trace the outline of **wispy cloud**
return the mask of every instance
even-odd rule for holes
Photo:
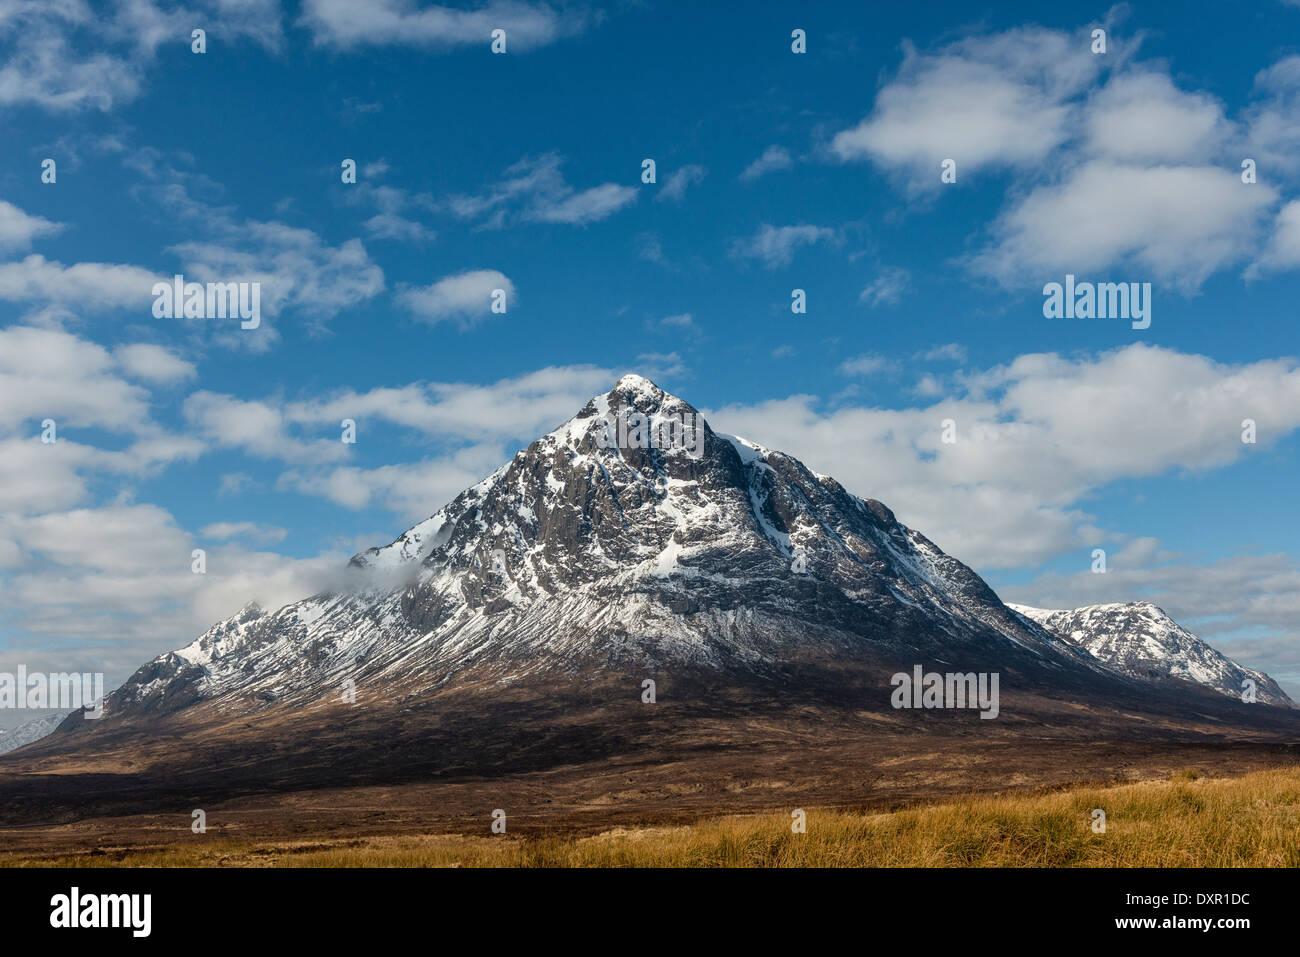
[[[780,146],[773,145],[769,147],[743,170],[739,178],[742,182],[751,183],[771,172],[792,168],[793,160],[788,150]]]
[[[902,267],[885,267],[861,292],[858,300],[872,309],[884,305],[897,305],[911,286],[911,273]]]
[[[535,49],[584,30],[591,20],[583,10],[571,8],[562,12],[544,4],[510,0],[496,0],[471,11],[438,4],[421,5],[411,0],[304,0],[300,22],[312,35],[315,44],[347,50],[378,46],[404,46],[436,51],[481,44],[486,50],[493,30],[505,30],[508,52]]]
[[[566,182],[560,170],[563,161],[558,154],[552,153],[539,157],[520,160],[505,171],[505,178],[482,194],[453,196],[448,203],[452,212],[463,219],[478,220],[486,228],[500,228],[515,220],[581,225],[605,219],[636,200],[638,191],[633,187],[614,183],[606,183],[580,191],[576,190]]]
[[[683,200],[688,187],[702,183],[708,171],[701,165],[687,165],[673,172],[663,184],[655,198],[656,202],[667,201],[679,203]]]
[[[836,241],[838,235],[834,229],[812,225],[797,225],[777,227],[765,223],[753,237],[734,241],[731,253],[738,258],[759,260],[769,269],[790,264],[797,249],[819,243]]]

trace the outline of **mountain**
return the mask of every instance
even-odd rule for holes
[[[1204,685],[1230,697],[1241,699],[1244,680],[1255,682],[1257,700],[1262,703],[1295,707],[1294,703],[1268,675],[1239,665],[1178,624],[1160,608],[1148,602],[1095,604],[1070,610],[1054,611],[1013,604],[1007,605],[1018,613],[1042,625],[1055,635],[1074,644],[1119,673],[1146,681],[1156,682],[1179,679]]]
[[[0,754],[4,754],[43,738],[55,730],[67,717],[70,712],[64,711],[55,711],[42,714],[9,730],[0,730]]]
[[[1096,666],[1070,644],[1010,612],[974,572],[895,519],[883,503],[855,498],[833,479],[813,472],[794,458],[710,429],[694,408],[638,376],[625,376],[608,395],[594,397],[577,415],[390,544],[353,557],[347,589],[313,596],[271,612],[251,604],[180,650],[151,661],[106,701],[107,716],[170,712],[202,702],[225,702],[252,709],[274,702],[309,702],[335,696],[345,681],[418,693],[458,680],[514,681],[547,671],[705,669],[768,675],[800,657],[891,654],[903,665],[922,658],[972,657],[986,664],[1085,672]],[[650,436],[665,423],[696,422],[703,433],[700,448],[648,447],[606,441],[609,419],[642,415]]]
[[[1180,681],[1156,686],[1116,672],[1064,637],[1007,607],[979,576],[874,500],[859,498],[791,456],[711,429],[692,406],[637,375],[629,376],[390,544],[357,554],[330,589],[270,611],[251,603],[186,646],[150,661],[105,699],[103,718],[89,722],[74,712],[52,735],[0,762],[0,819],[82,814],[87,806],[128,814],[171,800],[179,808],[249,794],[446,782],[442,800],[488,801],[500,781],[516,781],[520,801],[546,805],[560,787],[575,808],[594,796],[612,803],[629,782],[658,782],[640,794],[664,812],[754,787],[756,778],[806,789],[809,801],[870,794],[884,775],[906,794],[928,793],[935,780],[981,787],[992,781],[1046,781],[1048,768],[1079,773],[1096,741],[1125,742],[1134,762],[1165,761],[1161,748],[1188,748],[1222,740],[1268,749],[1295,738],[1297,714],[1289,709],[1259,708]],[[896,707],[895,677],[923,673],[983,675],[1000,683],[997,710]]]

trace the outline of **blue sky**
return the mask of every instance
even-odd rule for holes
[[[105,670],[111,684],[255,597],[271,605],[315,591],[353,551],[388,541],[633,370],[704,409],[713,426],[795,454],[862,496],[878,498],[1017,602],[1049,606],[1152,599],[1226,652],[1300,692],[1300,600],[1295,485],[1300,404],[1294,304],[1300,294],[1300,7],[1293,4],[968,5],[746,4],[744,13],[675,3],[434,5],[392,0],[0,3],[0,128],[7,144],[0,172],[0,669]],[[263,324],[154,318],[151,285],[180,271],[192,282],[260,280]],[[1043,318],[1043,287],[1065,278],[1152,283],[1152,322]],[[208,550],[208,574],[190,574],[191,549]],[[507,290],[506,314],[488,311],[491,289]],[[341,419],[357,420],[357,443],[339,442]],[[1089,572],[1096,547],[1108,551],[1108,573]],[[791,314],[794,288],[806,290],[808,313]],[[39,442],[45,418],[56,420],[58,443]],[[1241,443],[1244,418],[1257,420],[1258,442]],[[940,183],[941,160],[956,161],[956,183]],[[1242,159],[1256,160],[1257,182],[1241,182]],[[206,29],[206,53],[191,52],[193,28]],[[939,441],[945,418],[957,423],[957,443]],[[495,28],[506,30],[506,54],[489,50]],[[356,160],[357,183],[341,182],[343,160]],[[792,30],[806,31],[807,53],[792,53]],[[1092,53],[1092,30],[1106,30],[1106,53]],[[644,159],[656,161],[656,183],[641,182]],[[56,182],[41,182],[44,159],[56,161]]]

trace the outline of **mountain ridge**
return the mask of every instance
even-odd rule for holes
[[[1217,651],[1150,601],[1136,601],[1125,603],[1104,603],[1063,610],[1052,610],[1008,603],[1010,609],[1039,623],[1063,639],[1076,644],[1117,672],[1144,680],[1181,679],[1209,687],[1229,697],[1241,698],[1246,680],[1254,682],[1257,701],[1296,708],[1295,704],[1268,674],[1244,666]]]

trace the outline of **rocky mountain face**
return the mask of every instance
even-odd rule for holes
[[[1160,608],[1148,602],[1091,605],[1071,610],[1054,611],[1012,604],[1008,607],[1082,649],[1113,670],[1142,681],[1157,682],[1179,679],[1204,685],[1230,697],[1241,699],[1246,681],[1253,682],[1257,702],[1295,707],[1292,701],[1269,675],[1239,665],[1175,622]]]

